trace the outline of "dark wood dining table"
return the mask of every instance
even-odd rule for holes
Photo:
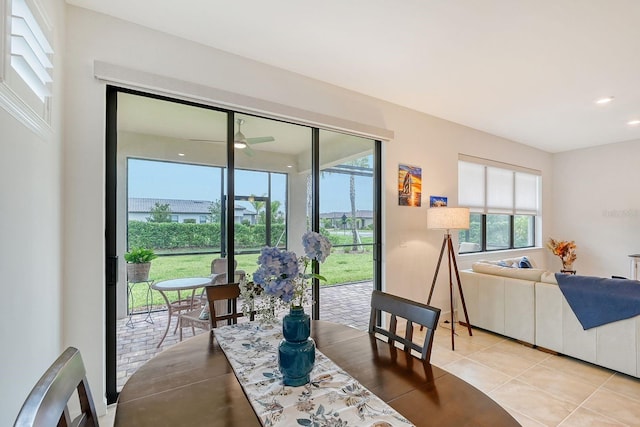
[[[519,426],[518,422],[494,401],[482,392],[452,374],[419,359],[361,330],[327,321],[312,321],[312,334],[318,349],[362,384],[417,426],[485,426],[490,427]],[[248,427],[261,425],[220,346],[210,334],[202,334],[182,342],[162,352],[147,362],[128,380],[119,396],[114,426],[118,427],[137,426],[203,426]]]

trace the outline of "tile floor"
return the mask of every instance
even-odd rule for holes
[[[507,410],[525,427],[555,426],[568,427],[611,426],[640,426],[640,380],[567,357],[552,355],[520,344],[510,339],[481,330],[473,329],[473,336],[469,338],[467,329],[457,326],[455,341],[457,350],[451,351],[451,331],[448,323],[441,323],[436,333],[432,357],[432,363],[458,376],[487,394]],[[154,326],[137,320],[134,328],[125,327],[125,318],[119,328],[119,336],[132,350],[119,352],[119,383],[124,384],[130,373],[156,353],[177,342],[177,335],[172,335],[172,328],[160,349],[155,348],[166,325],[166,312],[154,313]],[[323,318],[351,325],[360,329],[366,329],[369,315],[368,303],[354,304],[371,290],[371,283],[330,287],[321,295],[326,306]],[[110,406],[107,415],[100,420],[100,426],[112,426],[115,406]],[[187,338],[192,333],[186,330]]]
[[[432,354],[432,363],[456,375],[487,394],[504,408],[525,427],[558,426],[564,427],[615,426],[640,426],[640,380],[567,357],[549,354],[523,345],[504,337],[474,328],[471,338],[465,328],[457,326],[455,341],[456,351],[451,351],[451,329],[442,324],[436,332]]]

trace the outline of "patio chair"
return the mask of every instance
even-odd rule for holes
[[[86,371],[79,350],[73,347],[69,347],[63,352],[38,381],[26,399],[14,423],[14,427],[51,426],[99,426],[94,404],[86,377]],[[69,413],[68,404],[69,400],[76,392],[80,402],[80,414],[72,420]]]
[[[434,335],[440,314],[440,309],[383,292],[374,290],[371,297],[371,312],[368,333],[373,334],[379,334],[387,338],[387,342],[392,345],[396,342],[402,344],[405,351],[415,350],[419,353],[421,359],[429,362]],[[426,327],[424,342],[420,345],[413,341],[413,323]],[[400,336],[396,331],[398,317],[407,321],[404,337]],[[388,330],[377,324],[382,321],[382,312],[390,314]]]
[[[227,268],[228,262],[227,258],[214,258],[211,263],[211,272],[212,284],[221,284],[228,283],[227,276]],[[194,298],[194,307],[198,306],[202,307],[206,306],[207,300],[205,293],[205,289],[203,288],[199,296]],[[239,281],[240,279],[237,274],[245,275],[245,272],[241,270],[236,270],[238,261],[234,260],[234,269],[236,272],[236,276],[235,281]]]
[[[226,320],[228,325],[237,323],[237,318],[241,317],[245,314],[237,311],[237,300],[240,295],[240,290],[239,283],[229,283],[225,284],[212,284],[205,287],[207,298],[207,307],[182,314],[179,317],[178,323],[180,331],[179,340],[182,341],[182,329],[185,327],[191,327],[195,336],[194,327],[198,327],[209,331],[218,326],[219,322]],[[202,319],[201,312],[208,309],[209,314],[207,319]],[[253,320],[253,313],[249,319]]]

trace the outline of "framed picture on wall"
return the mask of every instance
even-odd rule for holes
[[[421,207],[422,174],[420,167],[400,164],[398,172],[398,204],[401,206]]]
[[[441,196],[432,196],[434,195],[430,196],[430,207],[446,207],[447,205],[447,197]]]

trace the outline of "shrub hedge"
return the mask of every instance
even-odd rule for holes
[[[165,251],[192,249],[219,249],[221,244],[221,235],[220,224],[216,223],[193,224],[189,223],[158,223],[138,221],[129,221],[129,229],[128,241],[129,247],[141,247],[152,248],[157,251]],[[242,249],[261,248],[265,241],[265,226],[261,224],[255,225],[235,224],[235,243],[236,249]],[[276,241],[284,230],[285,224],[272,224],[272,241]]]
[[[204,251],[219,251],[221,246],[221,235],[220,224],[214,223],[195,224],[191,223],[157,222],[129,221],[129,228],[128,243],[130,248],[141,247],[153,249],[158,253]],[[264,224],[251,225],[235,223],[235,250],[258,250],[264,246],[266,228]],[[352,240],[350,233],[342,235],[330,234],[324,227],[320,232],[329,238],[333,245],[350,245]],[[285,228],[285,224],[272,224],[272,244],[276,244],[279,238],[281,243],[285,242],[285,235],[280,238]],[[372,243],[372,238],[363,238],[363,243]]]

